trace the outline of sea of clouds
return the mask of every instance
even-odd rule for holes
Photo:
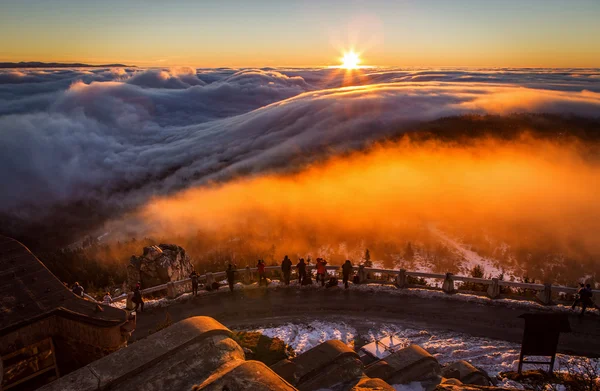
[[[55,208],[77,203],[122,208],[139,206],[150,198],[211,181],[299,167],[323,156],[361,148],[371,142],[402,131],[417,123],[462,114],[555,113],[600,118],[600,69],[395,69],[371,68],[352,73],[337,69],[144,69],[129,68],[29,69],[0,69],[0,176],[3,181],[0,197],[0,216],[13,216],[19,219],[42,218]]]

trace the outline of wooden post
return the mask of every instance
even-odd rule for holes
[[[446,273],[446,277],[443,283],[442,290],[446,293],[450,294],[451,293],[455,293],[454,282],[454,281],[452,277],[452,273]]]
[[[495,299],[500,296],[500,289],[499,282],[498,278],[492,278],[492,284],[488,286],[487,293],[490,298]]]
[[[407,287],[408,286],[407,279],[406,270],[404,269],[400,269],[400,270],[398,273],[396,280],[396,285],[400,288],[402,289]]]

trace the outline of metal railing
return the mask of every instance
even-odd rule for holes
[[[486,285],[488,297],[496,298],[500,296],[500,287],[515,288],[534,291],[537,293],[536,297],[544,304],[552,304],[552,295],[556,293],[576,294],[579,288],[546,284],[528,283],[500,280],[496,278],[490,279],[456,275],[449,273],[441,274],[435,273],[388,269],[368,268],[360,268],[353,265],[353,271],[358,272],[362,283],[394,284],[402,288],[420,286],[416,284],[411,284],[407,277],[439,280],[443,283],[441,290],[447,293],[455,293],[454,282]],[[169,290],[169,286],[180,287],[191,283],[191,279],[187,278],[182,280],[143,289],[141,294],[149,294]],[[209,279],[213,281],[225,278],[226,272],[208,273],[198,276],[199,282],[205,282]],[[242,269],[236,269],[236,273],[248,275],[248,279],[252,280],[258,269],[247,267]],[[125,293],[113,298],[113,302],[126,300],[132,293]],[[341,266],[325,266],[328,272],[341,272]],[[281,273],[281,266],[269,266],[264,269],[269,272],[277,271]],[[600,290],[593,290],[594,297],[600,297]],[[315,266],[307,265],[307,272],[314,270]]]

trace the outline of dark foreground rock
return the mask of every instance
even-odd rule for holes
[[[433,390],[441,381],[441,367],[437,360],[429,353],[417,345],[411,345],[406,348],[398,351],[368,366],[365,372],[370,378],[380,378],[390,384],[407,384],[413,382],[421,382],[427,390]]]

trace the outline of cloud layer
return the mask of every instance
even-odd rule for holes
[[[54,209],[77,203],[122,209],[139,206],[155,195],[162,195],[203,183],[278,170],[295,169],[322,157],[359,148],[425,121],[463,114],[507,114],[515,112],[568,114],[596,118],[600,117],[600,72],[596,70],[426,70],[370,69],[354,75],[335,69],[269,69],[261,70],[205,69],[132,69],[12,70],[0,71],[0,174],[4,182],[0,197],[0,214],[22,220],[41,219]]]

